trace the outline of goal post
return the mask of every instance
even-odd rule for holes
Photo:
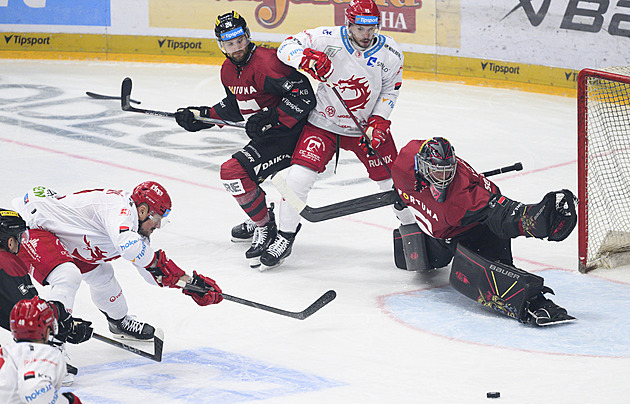
[[[579,272],[585,272],[600,267],[610,268],[630,264],[630,66],[601,69],[583,69],[578,76],[578,197],[580,201],[578,210]]]

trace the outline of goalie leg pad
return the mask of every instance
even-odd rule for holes
[[[426,238],[425,234],[421,231],[418,225],[415,222],[414,224],[402,225],[398,228],[400,234],[403,252],[407,270],[414,271],[419,271],[431,269],[431,267],[428,262],[425,239]]]
[[[449,282],[457,291],[485,306],[524,323],[528,322],[529,316],[527,309],[530,299],[543,293],[543,278],[515,267],[497,262],[491,262],[459,244],[452,265]]]

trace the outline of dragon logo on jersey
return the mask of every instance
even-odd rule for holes
[[[357,78],[353,75],[349,80],[339,80],[337,84],[341,94],[348,107],[352,111],[356,111],[365,108],[370,99],[371,93],[369,89],[369,83],[366,77]]]
[[[106,257],[105,253],[107,252],[102,250],[97,246],[92,247],[90,241],[88,241],[87,236],[83,236],[83,240],[86,246],[84,249],[90,252],[91,257],[89,258],[83,257],[79,252],[76,247],[72,254],[76,258],[77,258],[89,263],[94,263],[100,261]]]

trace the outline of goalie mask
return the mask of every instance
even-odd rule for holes
[[[250,39],[250,32],[244,18],[234,11],[218,16],[215,23],[215,35],[217,39],[217,43],[224,55],[237,65],[243,65],[247,63],[251,54]]]
[[[352,0],[349,4],[345,11],[345,18],[348,31],[348,35],[354,44],[358,45],[362,50],[366,49],[372,45],[374,38],[378,35],[380,28],[380,12],[373,0]]]
[[[455,176],[457,164],[455,153],[453,147],[448,140],[440,137],[436,137],[424,142],[419,151],[415,156],[415,175],[418,182],[423,180],[428,182],[429,188],[434,199],[439,202],[445,202],[448,187]]]
[[[13,253],[18,254],[20,245],[28,242],[29,235],[26,223],[17,212],[10,210],[0,208],[0,246],[8,251],[9,251],[8,242],[10,238],[14,238],[17,242],[17,250]]]

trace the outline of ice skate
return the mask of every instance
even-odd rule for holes
[[[147,323],[141,322],[135,319],[135,316],[126,315],[124,318],[117,320],[112,319],[108,317],[109,330],[116,338],[143,341],[150,341],[154,338],[155,328]]]
[[[261,265],[260,271],[268,270],[278,266],[291,254],[292,248],[295,238],[301,227],[300,223],[295,233],[291,233],[282,231],[278,231],[276,238],[274,240],[265,251],[260,258]]]
[[[568,322],[577,320],[576,318],[567,314],[567,310],[557,305],[552,301],[541,295],[532,300],[528,309],[528,311],[531,316],[530,323],[539,326],[544,326]]]
[[[255,231],[257,227],[255,223],[249,218],[244,222],[235,226],[231,230],[231,241],[236,243],[247,242],[251,242]]]
[[[269,209],[269,222],[261,227],[256,226],[251,247],[246,251],[245,255],[251,268],[259,268],[261,265],[260,258],[265,251],[276,238],[278,232],[273,211],[274,204],[272,203]]]

